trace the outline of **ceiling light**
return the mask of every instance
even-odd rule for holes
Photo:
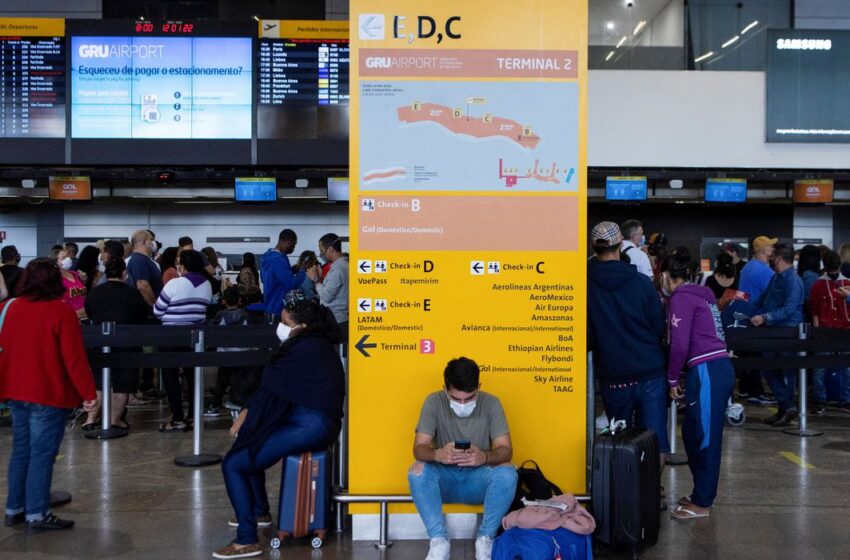
[[[746,33],[750,30],[757,26],[759,22],[756,20],[751,23],[747,26],[741,31],[741,35],[745,34]]]
[[[606,23],[606,28],[609,30],[613,30],[615,29],[615,25],[613,21],[610,21]]]
[[[612,51],[606,56],[605,60],[606,62],[610,60],[616,52]]]
[[[627,40],[627,36],[623,36],[621,40],[617,43],[616,48],[619,48],[623,46],[623,45]]]
[[[638,35],[641,30],[646,26],[647,22],[648,21],[642,20],[636,25],[636,26],[633,33],[634,36]]]
[[[701,62],[709,58],[715,54],[713,51],[711,51],[695,59],[694,62],[697,63]]]
[[[739,40],[740,36],[736,35],[730,39],[726,42],[722,44],[721,48],[726,48]]]

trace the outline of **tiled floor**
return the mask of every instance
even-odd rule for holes
[[[56,512],[78,522],[73,531],[29,536],[17,529],[0,528],[0,558],[25,559],[210,559],[212,550],[227,543],[234,533],[226,523],[231,514],[219,468],[187,469],[174,466],[173,456],[192,452],[192,434],[157,434],[154,427],[165,415],[165,409],[153,406],[131,412],[132,435],[108,442],[86,441],[78,430],[67,435],[55,471],[54,488],[69,490],[75,495],[73,503]],[[749,421],[744,427],[727,429],[720,493],[711,519],[679,523],[663,513],[660,542],[640,556],[645,559],[716,559],[729,560],[850,558],[850,416],[831,409],[826,416],[811,418],[810,424],[825,431],[822,437],[802,439],[762,425],[756,420],[769,414],[768,409],[748,408]],[[304,544],[268,552],[265,557],[303,559],[422,559],[428,550],[424,541],[399,542],[382,554],[369,543],[353,543],[348,535],[333,535],[321,550],[314,551]],[[230,443],[227,418],[206,421],[206,451],[224,453]],[[662,479],[670,502],[689,491],[690,475],[686,467],[666,468]],[[0,488],[5,489],[5,466],[11,446],[9,427],[0,429]],[[452,559],[475,558],[472,541],[454,542]],[[623,558],[623,554],[602,553],[601,558]],[[276,471],[268,476],[269,481],[280,480]],[[275,483],[269,495],[276,496]]]

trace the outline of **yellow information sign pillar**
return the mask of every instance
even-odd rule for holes
[[[514,462],[535,458],[549,477],[566,491],[585,491],[586,425],[585,303],[586,285],[586,78],[587,3],[583,0],[471,1],[351,0],[351,228],[350,476],[350,493],[408,493],[406,474],[411,464],[414,431],[424,397],[442,387],[442,372],[449,359],[465,355],[480,364],[482,389],[502,399],[514,443]],[[365,506],[354,512],[373,512]]]

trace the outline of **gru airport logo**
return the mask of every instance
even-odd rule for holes
[[[117,45],[99,44],[84,44],[79,46],[78,53],[81,58],[130,58],[153,59],[159,59],[163,57],[164,45],[153,45],[145,44],[135,45],[121,44]]]
[[[393,15],[392,20],[392,38],[406,41],[411,44],[418,40],[435,39],[438,45],[445,39],[461,39],[462,35],[458,27],[461,22],[461,16],[452,16],[443,21],[439,21],[428,15],[415,16],[411,18],[401,15]],[[364,40],[384,40],[387,34],[386,25],[386,18],[384,14],[361,14],[358,21],[359,27],[359,39]]]

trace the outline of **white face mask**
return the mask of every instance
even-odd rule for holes
[[[280,341],[283,342],[288,339],[292,331],[292,328],[288,326],[281,322],[279,322],[276,330],[276,334]]]
[[[60,261],[60,267],[64,270],[70,270],[73,264],[73,262],[71,258],[70,257],[66,257]]]
[[[449,400],[450,407],[454,414],[461,418],[465,418],[471,416],[476,406],[476,400],[469,401],[465,403],[458,403],[450,399]]]

